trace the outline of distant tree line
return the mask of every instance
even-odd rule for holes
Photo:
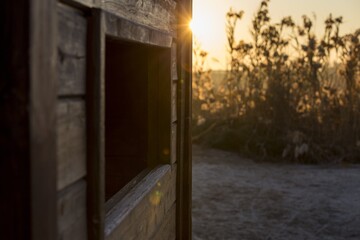
[[[360,29],[351,34],[341,36],[339,32],[343,21],[343,17],[334,17],[330,14],[325,23],[324,33],[322,37],[315,36],[312,18],[304,15],[301,24],[296,24],[290,16],[276,23],[271,23],[268,5],[270,0],[263,0],[253,18],[251,28],[251,41],[238,40],[235,36],[235,30],[238,22],[242,19],[244,12],[230,9],[226,16],[227,43],[230,60],[227,75],[217,88],[211,77],[211,70],[205,67],[208,55],[199,45],[194,46],[193,85],[193,112],[194,140],[213,146],[229,149],[268,160],[315,163],[330,162],[360,162],[360,33]]]

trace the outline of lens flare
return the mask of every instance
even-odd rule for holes
[[[189,25],[190,30],[193,31],[194,25],[194,24],[193,20],[190,20]]]

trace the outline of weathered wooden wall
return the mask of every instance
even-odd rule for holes
[[[87,239],[86,200],[86,182],[84,178],[86,174],[86,104],[85,100],[86,64],[87,24],[87,20],[82,12],[74,8],[59,3],[57,11],[58,17],[58,66],[58,79],[57,118],[57,179],[58,201],[58,240],[73,239]]]
[[[112,0],[110,1],[104,1],[103,3],[104,9],[124,19],[127,19],[133,22],[169,33],[174,34],[176,33],[176,1],[172,0],[143,0],[139,1],[125,0]]]
[[[157,239],[170,240],[176,238],[177,215],[179,210],[177,205],[179,178],[179,140],[183,135],[184,128],[180,127],[178,118],[184,118],[183,114],[179,108],[180,102],[184,102],[182,90],[183,85],[179,79],[179,61],[177,37],[177,22],[178,0],[145,0],[141,1],[123,0],[104,1],[100,0],[61,0],[56,2],[57,14],[53,22],[57,24],[56,38],[57,48],[56,94],[52,93],[56,99],[52,118],[56,116],[56,125],[52,126],[56,131],[56,147],[51,148],[56,154],[57,183],[56,188],[57,218],[57,240],[76,239]],[[157,158],[151,160],[149,173],[144,177],[106,213],[105,218],[100,217],[105,214],[104,202],[100,202],[104,196],[94,196],[104,193],[102,182],[105,172],[103,168],[96,168],[92,161],[104,161],[103,143],[104,125],[92,130],[94,120],[104,119],[104,107],[103,102],[105,91],[102,87],[88,86],[96,81],[99,86],[104,86],[105,76],[103,66],[96,66],[96,71],[92,69],[94,63],[103,63],[105,59],[106,37],[141,45],[147,49],[160,52],[147,66],[156,66],[147,73],[154,78],[160,76],[154,92],[149,91],[156,99],[157,116],[149,112],[148,117],[154,116],[155,124],[144,118],[144,123],[150,137],[145,144],[156,149],[153,154],[148,154]],[[95,94],[88,89],[97,91],[96,100],[88,99]],[[88,220],[95,211],[97,216],[96,220]],[[104,237],[102,233],[91,235],[98,230],[102,231],[105,227]],[[100,157],[88,156],[90,153],[97,153]],[[97,230],[91,231],[94,225],[98,226]],[[151,109],[151,98],[147,107]],[[97,150],[89,150],[89,145]],[[32,230],[26,229],[25,235]],[[96,134],[91,131],[100,130]],[[26,100],[22,107],[26,106]],[[29,217],[26,212],[24,216]]]
[[[189,115],[184,114],[185,105],[189,103],[184,92],[185,83],[189,84],[180,69],[183,62],[180,54],[183,41],[179,38],[179,13],[184,0],[21,0],[3,2],[0,9],[1,26],[0,33],[5,43],[1,53],[0,110],[0,160],[1,191],[0,210],[2,217],[0,224],[0,239],[60,240],[105,239],[190,239],[191,235],[182,238],[178,233],[182,218],[178,217],[183,210],[181,179],[179,173],[183,172],[182,155]],[[107,38],[123,41],[150,51],[146,78],[156,80],[148,89],[145,106],[148,112],[143,115],[148,138],[142,142],[147,145],[148,168],[142,178],[131,179],[132,188],[122,188],[129,191],[110,206],[105,204],[105,153],[104,149],[105,121],[105,51]]]

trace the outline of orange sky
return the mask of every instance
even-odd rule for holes
[[[238,39],[250,39],[249,28],[252,17],[258,7],[261,0],[193,0],[193,17],[195,24],[194,35],[199,41],[204,49],[210,53],[210,57],[218,59],[219,62],[210,60],[210,65],[212,69],[226,69],[226,45],[225,22],[225,15],[231,6],[237,11],[244,10],[245,14],[243,20],[239,23],[237,35]],[[341,33],[348,33],[360,28],[360,0],[270,0],[270,14],[272,21],[276,22],[283,17],[291,15],[296,22],[300,23],[302,14],[312,16],[315,12],[317,19],[315,27],[317,35],[321,35],[324,30],[323,23],[326,17],[331,13],[335,17],[340,16],[344,16],[344,23],[341,28]]]

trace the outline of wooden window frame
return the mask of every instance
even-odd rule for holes
[[[106,36],[106,45],[112,46],[123,48],[130,53],[135,50],[135,54],[143,53],[139,58],[145,58],[143,62],[145,70],[146,77],[140,80],[144,83],[141,87],[145,88],[146,101],[146,105],[147,113],[145,119],[142,119],[148,132],[145,133],[147,140],[145,148],[147,152],[145,154],[146,162],[146,166],[143,170],[138,172],[137,176],[128,181],[127,185],[120,189],[113,196],[117,195],[117,197],[106,200],[105,209],[109,209],[108,202],[114,202],[119,201],[119,196],[123,196],[129,190],[139,181],[143,178],[153,169],[157,166],[170,163],[171,125],[171,48],[155,47],[150,45],[146,45],[115,38],[111,36]],[[110,84],[106,81],[131,81],[136,79],[109,79],[105,76],[105,85]],[[137,94],[137,89],[133,88],[131,94]],[[115,97],[120,95],[123,89],[119,89]],[[112,57],[111,61],[118,61],[116,56]],[[105,132],[105,148],[106,150],[107,137]],[[105,103],[105,110],[107,112],[106,106],[114,103]],[[115,51],[115,54],[121,57],[120,52]],[[109,93],[105,86],[105,95]],[[107,122],[105,118],[105,129]],[[105,155],[105,166],[107,160]],[[114,53],[110,49],[110,54]],[[113,93],[113,88],[110,92]],[[105,176],[107,173],[105,169]],[[107,184],[105,179],[105,186]]]
[[[119,222],[123,216],[117,214],[117,219],[113,219],[110,213],[114,207],[121,210],[122,200],[129,201],[126,197],[132,188],[142,194],[132,193],[137,198],[144,197],[146,192],[142,190],[154,184],[169,171],[171,142],[171,51],[172,37],[168,34],[136,24],[99,9],[93,9],[89,22],[88,40],[87,107],[88,162],[87,166],[88,200],[88,233],[89,239],[104,239],[107,231],[106,226],[115,221]],[[105,130],[105,75],[105,50],[107,37],[115,38],[121,41],[127,41],[147,46],[150,51],[154,51],[149,62],[149,79],[158,81],[149,88],[149,99],[157,99],[149,102],[149,109],[157,108],[156,113],[151,112],[148,135],[150,136],[148,144],[150,150],[148,153],[150,169],[145,170],[132,180],[105,204]],[[120,31],[124,26],[131,31]],[[165,62],[169,64],[159,64]]]

